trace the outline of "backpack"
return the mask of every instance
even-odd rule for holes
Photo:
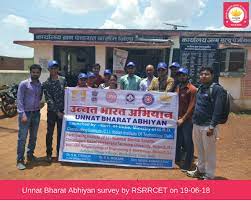
[[[220,117],[219,124],[225,124],[227,122],[230,111],[230,101],[231,97],[230,93],[226,90],[220,85],[216,83],[212,83],[209,88],[209,95],[208,93],[210,101],[212,102],[214,101],[212,95],[213,91],[213,87],[216,85],[218,85],[223,89],[222,91],[223,95],[222,93],[223,98],[222,109],[223,107],[222,114],[221,112]]]

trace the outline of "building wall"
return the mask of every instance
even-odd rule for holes
[[[21,70],[23,71],[15,70],[0,70],[0,86],[3,85],[10,85],[14,83],[17,84],[21,81],[27,79],[29,76],[29,71],[25,71]]]
[[[228,90],[231,95],[232,95],[233,99],[238,100],[241,98],[241,90],[240,92],[241,86],[241,78],[239,77],[235,78],[237,77],[220,77],[219,79],[219,83],[223,86],[224,86],[225,89]]]
[[[34,49],[34,63],[37,63],[41,65],[42,69],[42,71],[40,79],[43,82],[47,79],[49,75],[48,68],[47,63],[48,65],[48,61],[53,59],[53,45],[42,45],[38,46],[35,46]]]
[[[12,57],[0,56],[0,70],[24,70],[24,58],[18,58]]]
[[[242,98],[247,99],[251,99],[251,47],[248,47],[250,48],[246,48],[248,49],[247,62],[246,70],[246,74],[241,80],[241,94]]]
[[[220,77],[219,81],[222,86],[229,91],[232,96],[234,100],[235,105],[237,106],[239,110],[251,110],[251,47],[246,49],[248,49],[246,72],[246,74],[242,77]]]
[[[24,70],[28,70],[29,72],[29,68],[33,63],[34,65],[34,58],[26,58],[28,59],[24,59]]]

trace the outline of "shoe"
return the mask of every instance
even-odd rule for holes
[[[196,169],[192,171],[187,171],[187,173],[186,173],[188,177],[196,178],[200,178],[201,179],[205,174],[206,173],[202,173],[198,170],[197,166]]]
[[[46,161],[50,163],[52,162],[52,156],[48,155],[47,154]]]
[[[205,175],[204,175],[199,179],[204,180],[214,180],[214,178],[209,177]]]
[[[181,172],[185,173],[189,171],[190,170],[181,168]]]
[[[21,161],[17,161],[17,166],[16,164],[17,169],[22,170],[26,169],[26,167],[23,160]]]
[[[33,155],[27,155],[27,161],[30,162],[34,162],[38,161],[38,158],[32,154]]]

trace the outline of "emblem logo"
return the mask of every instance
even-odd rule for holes
[[[230,28],[244,28],[248,26],[249,24],[249,2],[224,2],[224,26]]]
[[[126,101],[130,103],[132,103],[135,99],[135,95],[130,93],[126,95]]]
[[[117,98],[117,94],[114,92],[107,92],[106,94],[106,98],[107,102],[112,103],[116,102]]]
[[[142,99],[142,100],[145,105],[149,105],[148,106],[153,104],[154,100],[154,96],[153,95],[148,93],[149,94],[145,94]]]

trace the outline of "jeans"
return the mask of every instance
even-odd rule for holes
[[[18,119],[18,123],[19,129],[18,133],[17,152],[17,160],[20,161],[24,160],[24,156],[26,140],[27,138],[28,132],[29,130],[29,140],[27,152],[27,156],[28,154],[29,156],[33,155],[36,146],[38,127],[39,129],[40,117],[40,111],[37,111],[33,112],[25,112],[27,118],[27,122],[25,123],[21,123],[22,115],[19,115]]]
[[[59,153],[60,143],[62,127],[62,119],[58,117],[57,113],[50,111],[48,111],[47,114],[47,126],[46,143],[46,150],[47,156],[51,156],[52,155],[53,147],[52,149],[53,135],[54,129],[56,122],[57,124],[57,157]]]
[[[183,166],[180,168],[184,169],[189,170],[192,164],[194,152],[194,146],[192,136],[193,125],[191,121],[187,120],[182,125],[177,128],[177,132],[176,151],[176,161],[179,162],[181,161],[182,153],[182,148],[183,146],[185,153],[186,151],[185,160]]]

